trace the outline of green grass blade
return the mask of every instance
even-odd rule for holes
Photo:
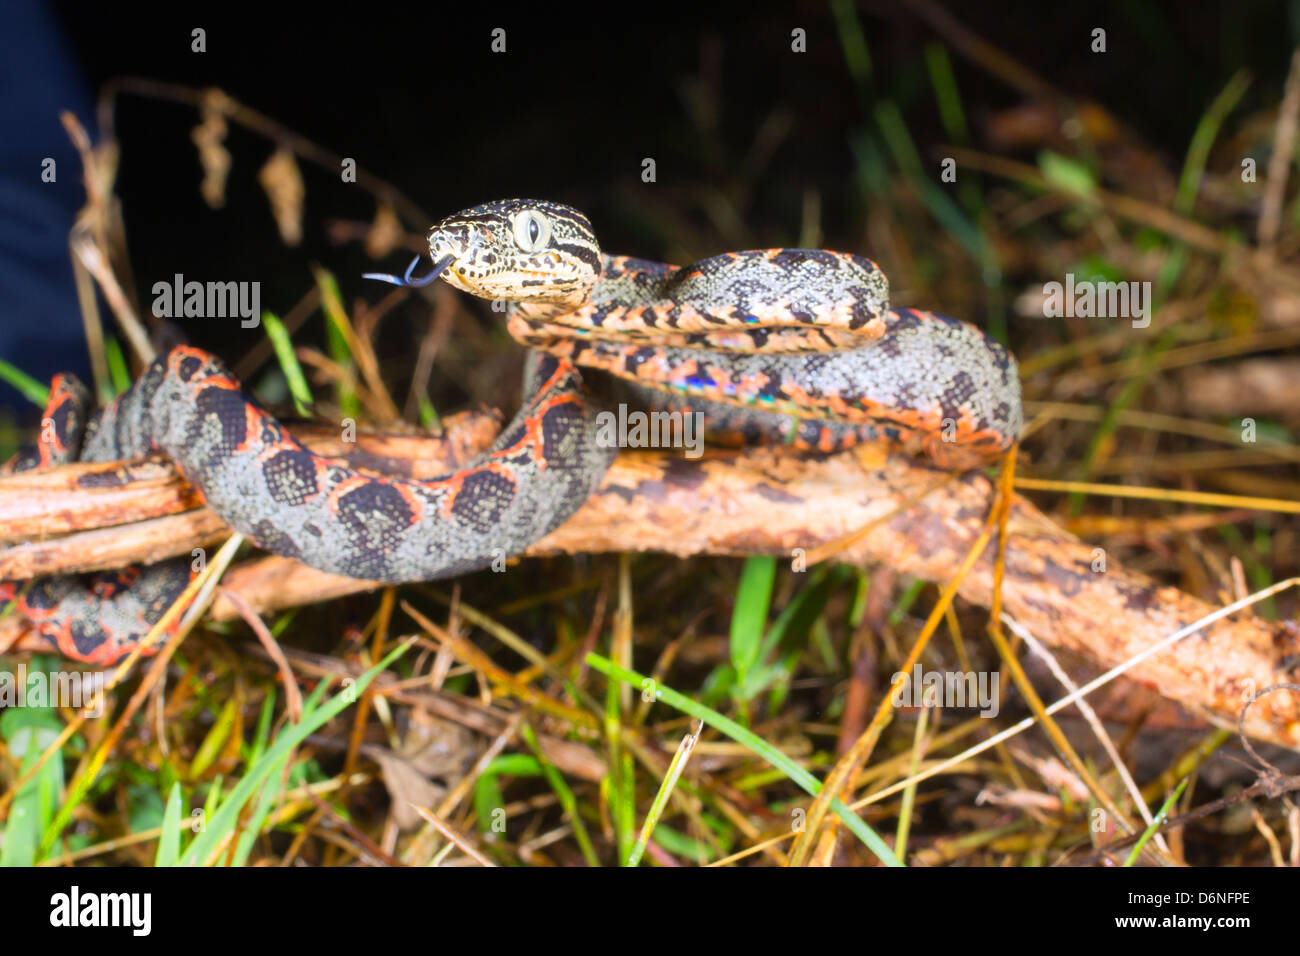
[[[651,836],[653,834],[670,796],[697,742],[701,726],[697,724],[697,728],[695,732],[686,736],[675,753],[663,780],[650,808],[626,865],[633,868],[638,866]]]
[[[173,783],[163,815],[160,838],[155,857],[155,867],[170,867],[176,865],[180,855],[180,828],[183,811],[180,783]]]
[[[736,601],[730,626],[730,655],[739,683],[743,685],[750,670],[758,661],[761,640],[766,627],[775,575],[776,562],[774,556],[755,556],[745,559],[736,593]]]
[[[294,351],[289,332],[279,317],[265,310],[262,314],[262,324],[271,343],[279,366],[284,376],[299,415],[307,416],[313,399],[306,377]]]
[[[937,42],[926,43],[925,57],[927,69],[945,131],[954,144],[968,145],[970,138],[954,71],[946,47]]]
[[[1143,848],[1167,818],[1170,811],[1180,797],[1190,778],[1184,778],[1178,785],[1162,806],[1151,822],[1138,839],[1123,866],[1130,867],[1136,862]]]
[[[813,797],[821,790],[821,783],[814,777],[764,740],[728,718],[661,684],[653,684],[656,699],[702,721],[720,732],[753,751],[774,766],[779,768],[793,781]],[[891,849],[862,819],[837,798],[831,805],[834,812],[844,823],[881,861],[890,866],[904,866]],[[602,656],[592,653],[584,658],[589,666],[608,677],[640,688],[649,679],[636,672],[620,667]]]
[[[237,867],[245,866],[258,838],[264,829],[266,821],[284,789],[287,775],[282,771],[293,755],[290,751],[272,768],[259,792],[255,809],[244,824],[231,859],[231,865]]]
[[[0,359],[0,379],[6,382],[26,398],[39,407],[44,407],[48,399],[49,393],[48,387],[27,374],[5,360]]]
[[[813,569],[806,584],[779,614],[763,638],[754,662],[744,679],[735,689],[735,698],[746,702],[753,699],[790,673],[791,663],[806,644],[808,635],[825,608],[839,577],[829,573],[831,565],[822,565]],[[784,649],[778,660],[771,661],[779,648]]]
[[[535,732],[531,726],[526,722],[521,725],[521,734],[535,757],[548,783],[552,789],[573,829],[575,838],[588,865],[592,867],[600,867],[600,861],[596,854],[585,825],[578,811],[576,797],[556,767],[543,757]]]
[[[270,734],[274,713],[274,707],[277,696],[275,688],[271,688],[264,699],[262,705],[257,726],[254,734],[253,743],[246,757],[246,762],[250,764],[255,763],[265,751],[270,739]]]
[[[869,98],[870,87],[872,80],[872,63],[865,35],[853,0],[831,0],[830,6],[835,22],[845,61],[859,96],[865,104]]]
[[[63,783],[63,755],[61,751],[53,755],[21,789],[12,802],[7,820],[2,830],[3,844],[0,848],[0,867],[31,866],[39,860],[42,835],[54,817]],[[24,707],[5,710],[0,716],[0,735],[5,741],[10,755],[21,761],[20,775],[26,774],[58,735],[60,726],[53,710],[47,707]]]
[[[332,273],[320,268],[313,270],[321,297],[321,304],[327,320],[326,325],[327,344],[331,358],[342,367],[351,370],[357,366],[349,340],[351,329],[338,284]],[[341,379],[336,386],[336,401],[342,414],[346,417],[356,417],[360,411],[360,403],[352,383],[347,379]]]
[[[1174,207],[1180,215],[1189,216],[1193,211],[1210,152],[1224,122],[1243,96],[1251,82],[1249,72],[1242,70],[1234,75],[1201,117],[1190,141],[1179,181]]]
[[[896,164],[935,220],[962,245],[981,268],[981,278],[986,286],[998,286],[1002,280],[1001,268],[996,256],[981,230],[966,214],[954,199],[927,175],[912,137],[896,104],[886,100],[877,104],[875,111],[876,122]]]
[[[190,773],[196,778],[201,778],[210,765],[219,757],[235,727],[238,717],[238,704],[232,696],[226,702],[199,746],[191,763]]]
[[[110,399],[125,392],[131,386],[133,379],[129,365],[120,343],[115,337],[109,336],[104,339],[104,354],[109,373],[109,377],[113,394]]]

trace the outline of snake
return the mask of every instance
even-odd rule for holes
[[[602,252],[589,219],[575,207],[544,200],[510,199],[485,203],[449,216],[429,229],[428,244],[438,277],[459,290],[505,304],[507,331],[527,348],[522,405],[488,449],[462,466],[430,479],[378,474],[311,452],[250,394],[216,356],[185,344],[157,357],[125,392],[92,414],[87,389],[68,373],[53,379],[37,444],[21,449],[2,469],[9,474],[71,461],[105,462],[165,454],[225,523],[267,551],[345,576],[394,583],[434,580],[476,571],[524,550],[563,523],[594,493],[618,451],[604,418],[619,400],[650,409],[701,413],[710,439],[778,442],[826,454],[869,442],[928,460],[939,469],[964,470],[991,465],[1016,441],[1022,424],[1018,370],[1012,353],[973,325],[926,311],[890,308],[888,278],[873,261],[853,254],[817,249],[780,248],[722,253],[683,267]],[[0,583],[0,609],[11,605],[70,659],[110,665],[139,646],[197,572],[189,558],[178,558],[124,571]]]

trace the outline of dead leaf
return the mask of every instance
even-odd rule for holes
[[[408,725],[398,753],[426,776],[461,776],[479,755],[482,749],[476,734],[461,725],[434,715],[425,708],[412,708]]]
[[[226,99],[224,94],[214,90],[210,90],[205,93],[200,111],[201,123],[191,132],[191,138],[197,149],[204,176],[200,187],[201,195],[210,208],[216,209],[224,206],[226,183],[232,162],[230,154],[224,144],[228,129],[223,109]]]
[[[420,825],[421,819],[414,806],[437,806],[446,794],[446,789],[428,779],[408,761],[390,751],[375,748],[368,753],[379,764],[385,786],[389,793],[394,819],[403,831],[414,829]]]
[[[380,259],[387,255],[402,242],[405,232],[399,219],[391,205],[383,203],[379,207],[365,239],[365,250],[372,259]]]
[[[299,168],[293,153],[282,147],[275,151],[259,172],[259,182],[267,194],[282,239],[287,245],[294,246],[300,243],[302,238],[302,218],[305,189]]]

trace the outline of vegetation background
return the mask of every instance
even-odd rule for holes
[[[355,162],[402,193],[407,244],[418,251],[422,222],[488,199],[537,195],[583,208],[607,250],[682,263],[729,249],[804,244],[872,256],[891,278],[894,303],[943,311],[983,326],[1021,355],[1029,398],[1064,397],[1100,408],[1175,410],[1184,383],[1158,366],[1138,383],[1108,374],[1107,364],[1193,344],[1246,341],[1279,323],[1286,304],[1140,216],[1114,214],[1099,189],[1174,210],[1234,242],[1256,242],[1263,187],[1241,182],[1243,156],[1267,169],[1300,25],[1300,3],[831,3],[468,7],[444,4],[350,6],[54,4],[74,70],[62,80],[98,94],[123,75],[152,80],[117,99],[118,180],[134,292],[147,306],[154,281],[259,280],[264,308],[288,317],[299,348],[333,349],[321,312],[302,305],[318,265],[332,274],[348,306],[384,295],[360,273],[404,268],[404,245],[375,262],[362,242],[377,211],[375,193],[302,156],[301,242],[284,242],[258,174],[274,147],[305,141]],[[192,860],[331,864],[490,860],[531,865],[626,862],[689,721],[671,707],[642,707],[581,665],[581,650],[609,651],[623,627],[634,664],[748,729],[745,744],[707,733],[645,850],[655,864],[782,862],[778,841],[808,797],[754,751],[766,743],[820,776],[852,736],[842,723],[854,682],[879,694],[935,599],[934,587],[898,579],[884,620],[863,622],[871,571],[837,567],[808,582],[765,561],[610,556],[525,563],[514,574],[468,576],[457,591],[462,625],[506,671],[567,707],[512,724],[520,696],[464,658],[437,679],[442,709],[411,699],[334,713],[316,700],[314,733],[286,721],[272,666],[241,653],[251,631],[239,624],[197,630],[174,659],[166,691],[112,743],[83,728],[37,776],[1,718],[1,814],[53,786],[22,840],[8,817],[7,862]],[[909,863],[1067,863],[1089,847],[1088,802],[1051,774],[1051,748],[1042,740],[872,807],[865,817]],[[413,361],[432,335],[429,303],[413,296],[375,325],[369,344],[410,422],[478,403],[513,409],[522,355],[480,304],[459,301],[428,369]],[[1296,573],[1295,517],[1247,514],[1189,535],[1173,530],[1106,543],[1132,564],[1194,591],[1211,593],[1235,561],[1255,588]],[[322,656],[293,661],[304,684],[372,664],[415,625],[387,592],[304,608],[269,622],[280,641]],[[1200,320],[1170,340],[1105,343],[1106,320],[1043,320],[1034,293],[1066,273],[1157,283],[1157,308],[1185,308]],[[1191,827],[1161,852],[1191,863],[1277,862],[1288,809],[1243,804]],[[1054,423],[1028,440],[1026,454],[1064,477],[1096,477],[1111,456],[1138,462],[1154,453],[1149,435],[1103,421]],[[1153,808],[1226,742],[1182,715],[1162,730],[1129,723],[1125,747]],[[161,84],[216,88],[276,123],[231,122],[226,144],[233,161],[221,208],[205,203],[191,135],[199,114]],[[903,779],[914,761],[961,750],[943,722],[908,712],[882,738],[873,788]],[[39,380],[55,367],[88,368],[76,315],[70,325],[0,357]],[[266,333],[231,320],[177,321],[186,339],[234,362],[263,347]],[[70,155],[55,188],[82,201],[66,133],[51,112],[17,132],[36,155]],[[1171,516],[1176,506],[1042,498],[1058,515]],[[13,448],[39,410],[12,389],[0,395],[1,440]],[[1300,205],[1291,186],[1273,242],[1283,263],[1300,253]],[[1251,470],[1279,498],[1300,499],[1294,462]],[[288,401],[284,368],[264,360],[250,381],[270,404]],[[1112,479],[1201,488],[1199,475],[1139,466]],[[934,662],[998,666],[991,650],[955,639]],[[401,591],[427,615],[445,621],[450,584]],[[1195,799],[1229,796],[1248,782],[1222,760]],[[537,732],[586,751],[602,770],[583,779],[584,757],[541,757]],[[440,802],[459,843],[396,807]],[[216,825],[169,847],[179,818],[204,805]],[[1282,408],[1259,417],[1271,437],[1294,444],[1296,417]],[[834,861],[870,864],[879,856],[843,835]],[[974,796],[989,786],[1039,797],[978,807]],[[1239,352],[1298,362],[1296,346],[1246,347]],[[427,672],[433,658],[411,654],[398,665],[408,677]],[[34,70],[7,79],[34,96],[46,79]],[[69,716],[51,712],[41,725],[48,746]],[[15,282],[25,268],[11,251],[0,281]],[[940,163],[956,156],[957,183],[940,182]],[[94,140],[106,133],[84,107],[77,113]],[[961,607],[973,636],[986,612]],[[479,716],[450,721],[451,698]],[[192,29],[205,30],[206,52],[192,52]],[[68,295],[72,268],[49,279]],[[505,29],[505,52],[492,52],[493,29]],[[1021,716],[1012,694],[1001,721]]]

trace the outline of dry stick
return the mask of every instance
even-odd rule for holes
[[[1300,120],[1300,49],[1293,54],[1275,130],[1274,147],[1268,166],[1266,187],[1257,233],[1257,243],[1263,256],[1271,261],[1275,258],[1277,234],[1280,226],[1282,206],[1290,167],[1292,160],[1298,120]]]
[[[993,593],[993,614],[1000,608],[1007,520],[1009,515],[1018,446],[1013,445],[1003,459],[997,494],[980,539],[971,548],[953,580],[946,584],[906,661],[900,667],[900,675],[880,702],[876,713],[868,727],[837,763],[817,799],[826,801],[814,823],[811,810],[807,829],[810,835],[825,817],[830,801],[840,794],[851,794],[857,787],[858,776],[872,753],[875,745],[892,716],[895,691],[905,682],[942,618],[949,613],[956,591],[986,547],[989,533],[996,527],[999,543],[994,568]],[[802,851],[798,840],[792,851],[792,865],[807,863],[810,839]],[[833,851],[836,824],[831,821],[824,845],[827,861]]]
[[[1121,217],[1143,223],[1206,252],[1224,254],[1239,248],[1229,239],[1215,230],[1183,217],[1160,205],[1100,188],[1094,188],[1085,193],[1072,192],[1053,182],[1034,166],[965,148],[953,147],[948,151],[962,166],[1021,182],[1049,192],[1066,193],[1078,202],[1100,206]]]
[[[1300,340],[1300,330],[1293,325],[1274,329],[1253,331],[1227,339],[1197,342],[1168,349],[1149,359],[1122,358],[1089,370],[1088,376],[1091,387],[1114,381],[1123,382],[1149,368],[1154,371],[1168,371],[1181,368],[1202,368],[1216,359],[1247,355],[1295,346]]]
[[[792,832],[786,832],[762,840],[732,854],[709,863],[709,868],[726,866],[761,852],[767,853],[774,858],[778,865],[785,865],[784,858],[777,849],[777,845],[792,839],[797,835]],[[962,739],[973,734],[979,729],[975,725],[984,723],[983,719],[974,717],[935,736],[928,743],[927,752],[937,752]],[[884,778],[898,771],[904,771],[910,764],[912,753],[910,749],[873,764],[871,768],[864,770],[864,775],[874,778]],[[920,779],[918,770],[906,783],[914,779]]]
[[[891,715],[894,691],[909,678],[905,676],[917,662],[932,633],[939,627],[939,620],[952,610],[953,595],[988,542],[983,536],[972,548],[955,579],[946,586],[917,640],[917,644],[900,670],[904,672],[881,701],[875,716],[854,745],[841,758],[827,779],[823,792],[850,793],[857,789],[858,776],[872,752]],[[1011,502],[1011,484],[1014,480],[1017,447],[1013,446],[1004,459],[996,500],[985,527],[985,533],[995,526],[998,530],[998,548],[993,574],[993,615],[1000,609],[1005,556],[1006,530]],[[823,845],[827,861],[835,846],[835,822],[831,821]],[[824,807],[807,829],[811,846],[811,833],[827,815]],[[801,843],[795,842],[792,859],[797,866],[801,858]],[[1093,790],[1105,798],[1100,786],[1094,786]],[[808,852],[806,848],[801,859],[806,862]],[[815,814],[810,811],[809,817],[812,822]]]
[[[90,358],[90,362],[96,395],[108,394],[111,384],[111,377],[108,367],[104,345],[103,328],[93,281],[91,275],[73,247],[74,237],[69,237],[69,253],[73,268],[75,286]]]
[[[1251,267],[1266,271],[1271,278],[1291,292],[1300,291],[1300,272],[1258,251],[1243,247],[1230,238],[1154,203],[1099,188],[1092,189],[1085,193],[1073,192],[1055,184],[1033,166],[964,148],[953,147],[948,150],[960,162],[971,168],[1025,183],[1044,190],[1065,193],[1080,203],[1098,206],[1120,217],[1145,224],[1200,250],[1224,257],[1226,271]]]
[[[119,325],[140,361],[147,364],[154,356],[154,350],[147,334],[126,297],[126,295],[100,249],[89,236],[79,232],[75,226],[70,241],[71,249],[79,262],[98,282],[110,307],[118,319]]]
[[[356,768],[374,703],[376,686],[373,681],[366,689],[353,710],[352,728],[349,734],[342,777],[351,778]],[[375,626],[370,649],[370,661],[383,659],[395,596],[395,588],[385,588],[380,600],[379,608],[373,620]],[[324,817],[318,810],[304,826],[295,839],[294,855]],[[339,800],[346,798],[351,790],[345,786],[339,794]],[[387,718],[390,712],[385,709],[379,716],[387,728]]]
[[[345,818],[331,805],[317,795],[309,791],[307,796],[315,804],[318,813],[333,820],[336,825],[355,841],[360,849],[354,852],[359,857],[366,853],[385,866],[394,867],[406,866],[387,853],[353,823]]]
[[[88,348],[88,352],[97,394],[109,394],[110,376],[104,347],[103,327],[91,275],[73,246],[88,234],[106,235],[104,221],[108,202],[103,190],[108,184],[100,182],[99,175],[100,166],[95,157],[88,134],[75,115],[68,111],[62,111],[60,118],[82,161],[84,183],[87,195],[87,203],[79,213],[69,236],[69,254],[73,267],[75,284]]]
[[[1059,107],[1070,106],[1069,98],[1039,75],[969,29],[948,10],[933,0],[908,0],[908,7],[965,56],[1011,86],[1018,89],[1029,98],[1045,100]]]
[[[277,669],[285,689],[287,709],[291,723],[299,723],[302,712],[302,701],[300,692],[290,664],[271,632],[257,614],[237,592],[219,588],[219,593],[236,608],[245,622],[253,631]],[[350,775],[354,767],[345,767],[345,776]]]
[[[1198,504],[1221,507],[1248,508],[1261,511],[1294,514],[1300,514],[1300,502],[1278,499],[1147,487],[1121,486],[1103,483],[1050,479],[1018,478],[1015,485],[1021,489],[1104,495],[1114,497],[1160,501],[1170,503]]]
[[[1184,339],[1204,338],[1212,333],[1213,329],[1208,321],[1197,319],[1209,313],[1210,299],[1208,294],[1171,301],[1153,315],[1151,323],[1142,329],[1123,327],[1109,331],[1083,335],[1059,345],[1044,347],[1033,354],[1024,356],[1019,363],[1022,382],[1029,383],[1036,375],[1085,360],[1090,360],[1124,351],[1135,343],[1154,341],[1161,335],[1179,330]],[[1026,401],[1026,408],[1032,402]]]
[[[102,141],[98,151],[113,156],[113,163],[100,162],[85,132],[73,114],[65,111],[61,117],[83,160],[88,202],[72,231],[70,241],[83,311],[92,343],[99,334],[97,309],[84,270],[96,277],[138,359],[147,364],[154,351],[119,278],[129,276],[129,266],[124,260],[114,263],[109,233],[113,182],[116,166],[115,114],[117,98],[121,93],[185,103],[201,113],[213,110],[304,159],[336,172],[345,159],[216,89],[203,89],[127,76],[109,81],[96,105]],[[371,193],[380,202],[400,211],[421,229],[432,220],[428,214],[392,184],[364,170],[355,169],[356,184]],[[395,419],[396,410],[378,377],[377,363],[368,344],[359,343],[346,321],[342,331],[348,336],[363,373],[378,396],[387,402]],[[108,379],[101,352],[91,349],[97,382],[101,387]]]
[[[1112,762],[1125,788],[1145,823],[1150,826],[1155,820],[1135,781],[1100,718],[1087,700],[1081,698],[1077,703],[1078,708]],[[1004,618],[1003,622],[1043,661],[1057,680],[1068,691],[1072,692],[1077,689],[1077,683],[1068,675],[1055,656],[1030,632],[1009,618]],[[1157,833],[1153,840],[1166,855],[1171,853],[1162,835]]]
[[[375,699],[375,685],[373,681],[357,704],[344,765],[345,774],[355,770],[364,740],[364,734]],[[396,588],[385,588],[381,596],[378,609],[373,618],[374,629],[371,641],[370,661],[382,660],[388,640],[392,613],[396,598]],[[391,712],[385,707],[381,717],[386,719]]]
[[[1130,409],[1122,412],[1118,420],[1123,426],[1200,438],[1220,444],[1231,446],[1240,453],[1241,439],[1240,430],[1205,421]],[[1025,410],[1039,417],[1085,422],[1099,422],[1105,417],[1107,409],[1100,406],[1064,402],[1025,401]],[[1257,452],[1280,461],[1300,462],[1300,447],[1273,439],[1259,441]]]
[[[379,421],[398,421],[401,416],[383,380],[370,336],[358,335],[334,285],[328,281],[325,271],[316,266],[312,271],[318,287],[322,288],[322,308],[328,319],[344,338],[349,351],[379,408],[375,416]]]
[[[299,346],[294,349],[295,354],[302,363],[315,369],[332,382],[340,383],[355,392],[369,414],[379,421],[394,421],[396,416],[390,415],[385,400],[365,386],[358,380],[354,371],[326,356],[314,347]]]
[[[81,160],[86,200],[85,205],[79,212],[71,235],[87,235],[99,249],[106,250],[110,268],[120,272],[128,301],[132,301],[129,263],[126,259],[124,228],[119,203],[113,193],[120,154],[115,144],[108,142],[93,147],[89,134],[73,112],[64,109],[58,116]]]
[[[855,629],[848,646],[849,656],[852,662],[836,744],[836,756],[845,754],[867,725],[869,706],[876,690],[877,645],[881,638],[881,632],[887,625],[886,605],[894,593],[898,578],[887,564],[871,573],[864,602],[865,606],[860,622]]]
[[[442,292],[444,285],[439,283],[434,294],[433,315],[428,329],[421,339],[403,412],[405,419],[416,420],[421,397],[427,394],[429,383],[437,356],[445,346],[451,335],[455,314],[454,300]]]
[[[415,804],[411,804],[418,814],[469,857],[485,867],[495,867],[495,864],[482,855],[462,834],[438,818],[435,814]],[[396,865],[407,865],[399,863]]]
[[[115,271],[109,234],[111,221],[115,221],[112,190],[116,159],[103,158],[114,147],[104,143],[97,151],[92,149],[88,135],[73,113],[64,110],[59,116],[83,163],[83,176],[87,199],[69,234],[69,245],[77,278],[79,296],[97,386],[104,387],[108,382],[107,368],[102,350],[102,328],[96,303],[85,274],[93,275],[98,282],[126,337],[143,364],[153,359],[153,348],[137,314],[130,295]],[[129,281],[129,268],[123,260],[117,264]]]
[[[353,722],[347,748],[342,776],[345,780],[351,779],[355,770],[363,740],[364,729],[369,720],[377,682],[372,682],[358,701],[353,711]],[[383,645],[386,638],[395,593],[392,588],[387,588],[381,598],[373,642],[371,648],[371,660],[377,660],[383,657]],[[316,828],[325,817],[318,807],[311,817],[300,829],[281,861],[281,866],[288,866],[295,859],[301,848],[314,833]],[[344,783],[338,798],[342,800],[350,791],[350,787]]]

